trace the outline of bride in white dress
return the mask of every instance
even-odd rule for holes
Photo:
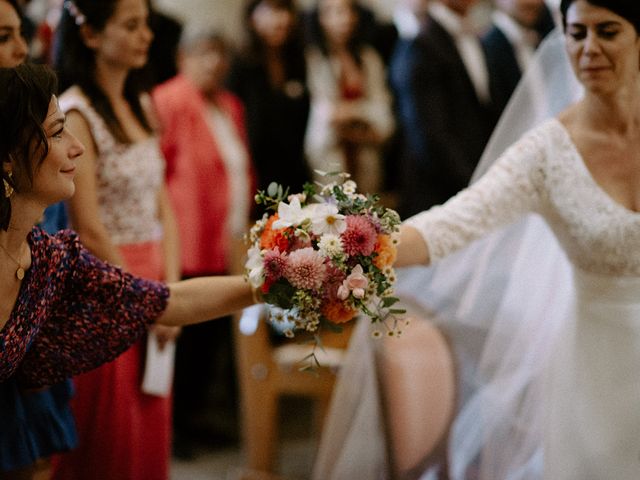
[[[537,212],[552,230],[569,262],[566,272],[550,251],[550,265],[544,249],[536,261],[545,272],[559,271],[556,277],[530,275],[531,285],[519,285],[519,290],[531,288],[531,297],[538,301],[536,280],[556,285],[542,301],[517,305],[510,312],[521,310],[527,331],[518,331],[519,318],[510,315],[509,326],[496,334],[493,324],[485,349],[494,355],[477,366],[492,378],[465,399],[452,428],[449,456],[449,476],[454,479],[470,478],[467,466],[474,465],[474,478],[485,480],[526,479],[573,480],[604,479],[627,480],[640,478],[640,260],[640,3],[633,0],[562,0],[561,5],[567,53],[577,79],[585,89],[582,99],[555,117],[534,128],[508,149],[478,181],[445,204],[410,218],[402,229],[397,266],[436,263],[430,283],[437,283],[439,261],[493,231]],[[374,470],[360,476],[345,476],[337,469],[326,468],[321,463],[349,464],[348,449],[336,445],[335,438],[324,438],[313,478],[326,480],[348,478],[365,480],[385,477]],[[329,432],[333,417],[348,407],[337,401],[330,414]],[[545,240],[522,233],[521,246]],[[339,397],[342,385],[351,381],[345,369],[335,394]],[[563,321],[550,325],[547,311]],[[523,370],[518,383],[510,370]],[[498,336],[499,349],[489,349]],[[419,292],[421,286],[414,283],[412,289]],[[463,296],[470,295],[467,282]],[[384,453],[371,448],[371,455]],[[562,311],[566,304],[571,314]]]

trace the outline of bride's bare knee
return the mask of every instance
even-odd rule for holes
[[[455,368],[448,342],[442,332],[430,322],[423,319],[414,319],[400,338],[391,338],[384,341],[378,356],[378,368],[386,421],[392,467],[398,478],[402,472],[409,472],[432,457],[446,457],[443,449],[455,407]]]

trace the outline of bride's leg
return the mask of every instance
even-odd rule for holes
[[[398,479],[418,478],[423,469],[433,465],[439,465],[443,474],[440,478],[446,478],[446,439],[455,407],[455,382],[454,363],[449,346],[441,331],[428,321],[421,319],[413,319],[400,338],[386,338],[377,357],[380,384],[388,438],[390,465],[393,478]]]

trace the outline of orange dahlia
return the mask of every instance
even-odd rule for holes
[[[281,252],[285,252],[288,250],[290,243],[288,235],[290,228],[285,228],[274,230],[272,227],[273,224],[279,217],[277,213],[269,218],[261,235],[260,244],[261,249],[265,249],[269,250],[278,247]]]
[[[357,312],[358,311],[340,301],[330,301],[323,305],[321,310],[323,315],[330,321],[334,323],[345,323],[353,319]]]
[[[374,250],[377,254],[373,261],[376,267],[380,269],[393,264],[396,259],[397,250],[390,236],[386,234],[379,234],[376,243]]]

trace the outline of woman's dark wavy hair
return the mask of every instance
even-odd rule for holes
[[[52,97],[57,93],[57,79],[53,70],[43,65],[23,64],[13,68],[0,68],[0,158],[3,163],[13,160],[15,168],[26,176],[31,184],[34,173],[47,155],[49,150],[47,135],[43,127]],[[11,215],[11,203],[2,190],[0,197],[0,228],[7,230]],[[1,174],[2,179],[18,190],[14,180],[9,178],[3,167]],[[36,152],[40,155],[35,158]]]
[[[244,18],[245,24],[247,30],[248,40],[243,53],[246,59],[255,64],[266,64],[266,52],[264,44],[262,40],[252,26],[252,16],[255,10],[262,4],[266,4],[275,9],[288,10],[296,20],[293,29],[283,47],[283,55],[286,79],[295,79],[304,81],[306,77],[306,67],[304,55],[304,43],[300,29],[299,14],[294,0],[249,0],[246,6]]]
[[[632,24],[639,35],[640,33],[640,0],[586,0],[589,4],[607,9],[624,18]],[[566,29],[566,17],[569,7],[578,0],[561,0],[560,9],[562,16],[563,25]]]
[[[362,47],[368,43],[369,23],[369,11],[363,7],[355,0],[351,0],[351,7],[358,18],[351,37],[348,42],[347,49],[356,61],[357,65],[361,65],[361,57]],[[323,29],[320,23],[319,14],[319,6],[316,6],[307,16],[306,30],[308,43],[317,46],[324,55],[328,55],[328,43]],[[323,0],[318,0],[319,3]]]
[[[19,5],[17,0],[3,0],[5,1],[11,5],[16,12],[21,18],[22,15],[22,11]]]
[[[61,90],[65,90],[72,85],[78,85],[89,99],[92,105],[97,112],[105,121],[110,131],[119,142],[127,144],[132,141],[124,131],[114,112],[111,104],[107,96],[97,83],[95,77],[95,52],[85,45],[75,18],[70,11],[68,2],[64,2],[61,19],[56,34],[54,45],[54,64],[59,77]],[[114,13],[119,0],[72,0],[78,11],[84,18],[84,24],[98,32],[102,31]],[[142,69],[130,71],[126,81],[124,95],[136,117],[146,131],[151,132],[151,127],[140,103],[140,95],[146,83],[146,72]]]

